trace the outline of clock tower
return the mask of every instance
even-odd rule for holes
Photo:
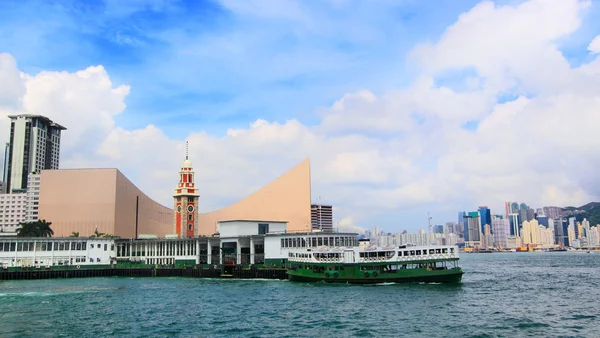
[[[198,230],[198,203],[199,195],[194,183],[194,174],[191,161],[188,158],[188,144],[186,140],[186,154],[185,159],[181,167],[179,182],[174,191],[174,228],[175,232],[179,238],[190,237],[194,237]]]

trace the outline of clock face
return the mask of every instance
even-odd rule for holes
[[[180,205],[178,206],[177,207],[177,212],[181,212],[182,208]]]
[[[194,211],[194,207],[190,205],[190,206],[187,207],[188,212],[193,212]]]

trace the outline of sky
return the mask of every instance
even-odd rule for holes
[[[389,232],[426,228],[428,211],[434,224],[456,221],[458,211],[473,211],[483,204],[502,214],[504,201],[519,201],[534,207],[580,205],[600,200],[600,138],[596,135],[600,130],[600,1],[578,0],[483,1],[357,0],[147,0],[33,1],[5,0],[0,3],[0,142],[9,141],[9,114],[40,113],[67,127],[61,142],[61,168],[116,167],[153,199],[170,207],[187,141],[201,195],[201,212],[213,211],[248,195],[310,156],[313,202],[334,204],[334,222],[349,231],[377,225]]]

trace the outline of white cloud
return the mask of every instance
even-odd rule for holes
[[[15,108],[20,104],[19,100],[25,92],[25,88],[22,77],[16,66],[16,62],[12,55],[5,53],[0,53],[0,79],[2,79],[0,82],[0,107]]]
[[[598,35],[592,40],[588,47],[588,49],[592,54],[596,54],[600,53],[600,35]]]
[[[600,181],[593,169],[600,166],[600,140],[597,136],[600,116],[600,59],[573,69],[554,44],[557,39],[567,37],[579,27],[581,11],[589,4],[584,1],[533,1],[516,6],[497,6],[485,1],[463,15],[445,32],[436,44],[417,46],[411,55],[418,57],[423,72],[408,87],[375,94],[367,89],[346,94],[329,107],[318,109],[322,121],[311,127],[295,119],[280,123],[258,119],[245,128],[229,129],[223,137],[216,137],[200,130],[187,136],[205,211],[221,207],[253,191],[310,155],[312,161],[313,197],[320,196],[336,207],[335,216],[346,229],[371,225],[371,216],[427,205],[448,209],[486,204],[500,212],[504,200],[519,200],[534,205],[578,205],[600,198]],[[129,86],[115,86],[103,66],[90,67],[79,72],[44,72],[34,75],[20,74],[11,55],[0,55],[0,75],[12,84],[0,83],[0,110],[0,114],[28,112],[46,115],[67,127],[63,137],[62,167],[94,166],[117,167],[152,197],[168,205],[184,153],[184,141],[170,138],[157,126],[151,125],[135,130],[126,130],[115,125],[115,116],[124,110]],[[465,83],[464,88],[438,84],[438,74],[457,68],[475,70],[456,83]],[[407,224],[400,224],[399,217],[390,215],[390,226],[412,228]],[[516,98],[498,104],[498,95],[512,94]],[[468,121],[477,121],[478,126],[471,131],[461,128]],[[3,142],[9,136],[2,132]]]

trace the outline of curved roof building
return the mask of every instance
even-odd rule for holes
[[[216,232],[216,224],[221,221],[242,220],[288,221],[287,231],[311,231],[311,191],[310,162],[308,158],[293,168],[265,186],[247,197],[225,208],[211,212],[198,215],[198,235],[211,235]]]
[[[39,219],[44,219],[52,223],[52,228],[56,237],[69,236],[74,232],[78,232],[80,237],[90,236],[97,230],[102,233],[119,236],[123,238],[136,238],[141,234],[152,234],[162,237],[173,232],[173,210],[154,201],[139,189],[117,169],[113,168],[105,169],[71,169],[45,170],[41,171],[39,203]]]

